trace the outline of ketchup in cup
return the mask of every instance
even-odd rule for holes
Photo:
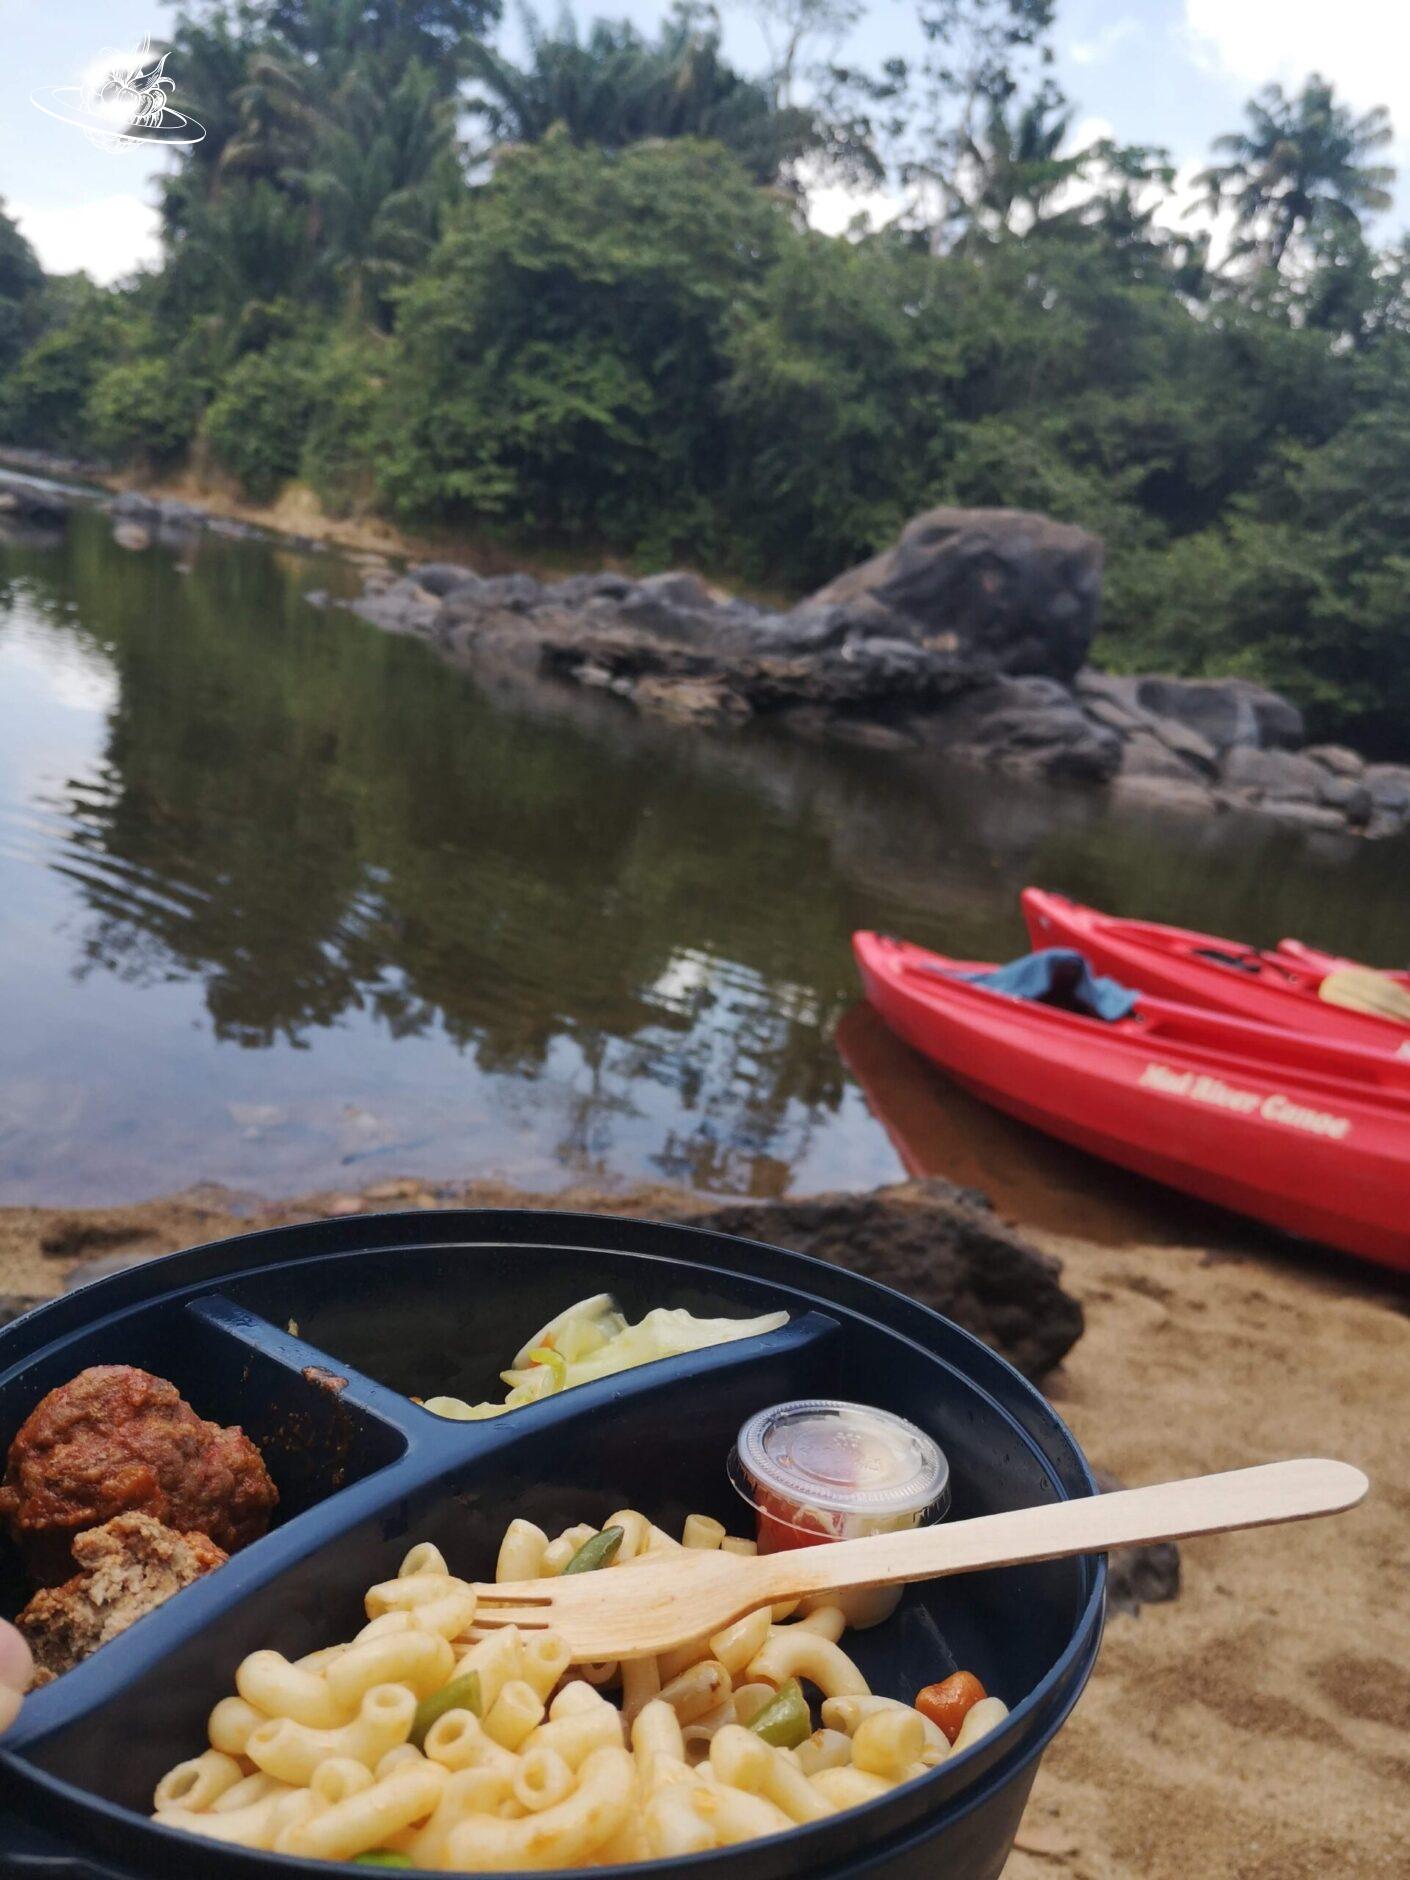
[[[911,1422],[878,1408],[835,1400],[798,1400],[761,1411],[744,1423],[728,1463],[735,1489],[755,1511],[757,1543],[760,1554],[913,1528],[942,1517],[949,1503],[949,1463],[938,1445]],[[879,1623],[896,1608],[902,1589],[887,1587],[825,1596],[819,1603],[842,1605],[853,1627]]]

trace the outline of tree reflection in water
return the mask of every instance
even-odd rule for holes
[[[61,549],[3,548],[0,565],[51,646],[102,655],[116,680],[99,762],[79,762],[37,808],[48,831],[43,857],[76,894],[83,921],[58,935],[77,975],[142,988],[199,983],[212,1043],[267,1054],[275,1098],[288,1054],[378,1037],[456,1053],[493,1082],[492,1109],[568,1175],[660,1173],[704,1189],[756,1193],[899,1172],[831,1043],[832,1027],[856,996],[847,937],[854,926],[882,926],[964,955],[1012,954],[1024,944],[1015,894],[1031,878],[1108,904],[1269,940],[1292,930],[1371,958],[1410,956],[1410,913],[1395,890],[1404,862],[1365,846],[1332,850],[1270,825],[1121,812],[1093,793],[1043,791],[872,752],[817,749],[767,731],[713,735],[640,720],[614,701],[509,677],[471,682],[428,651],[304,599],[312,582],[350,578],[336,562],[201,537],[182,568],[168,551],[123,552],[98,514],[80,514]],[[433,1121],[421,1165],[450,1175],[497,1164],[505,1141],[483,1101]],[[132,1064],[131,1115],[156,1132],[180,1095]],[[307,1180],[336,1176],[337,1156],[327,1142],[309,1147]],[[212,1046],[210,1077],[230,1077]]]

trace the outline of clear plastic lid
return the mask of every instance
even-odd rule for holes
[[[795,1506],[851,1516],[899,1517],[928,1510],[947,1500],[949,1464],[941,1448],[923,1431],[899,1416],[874,1407],[836,1400],[797,1400],[760,1411],[741,1427],[732,1461],[754,1487]]]

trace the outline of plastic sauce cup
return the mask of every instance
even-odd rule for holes
[[[727,1466],[734,1488],[755,1511],[758,1549],[764,1553],[913,1528],[941,1518],[949,1506],[949,1464],[935,1441],[907,1420],[878,1408],[835,1400],[814,1399],[781,1404],[757,1413],[742,1426]],[[805,1603],[841,1605],[853,1627],[877,1624],[895,1609],[903,1589],[888,1587],[823,1596]]]

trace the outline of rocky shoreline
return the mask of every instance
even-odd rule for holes
[[[894,546],[786,611],[758,606],[680,570],[640,579],[609,571],[546,582],[524,572],[483,576],[461,562],[428,561],[400,570],[384,554],[358,555],[363,591],[350,600],[320,596],[386,630],[425,638],[452,664],[513,669],[604,692],[632,709],[680,723],[723,726],[768,722],[800,735],[901,753],[926,751],[1015,774],[1100,785],[1118,795],[1204,813],[1245,809],[1317,832],[1375,839],[1410,831],[1410,764],[1369,762],[1345,745],[1308,744],[1302,712],[1283,696],[1249,680],[1105,674],[1087,664],[1101,600],[1102,543],[1084,530],[1024,511],[937,509],[913,519]],[[175,499],[36,481],[38,477],[72,476],[82,467],[28,453],[19,475],[0,474],[0,526],[43,537],[77,504],[106,507],[119,544],[138,552],[156,543],[179,548],[204,530],[239,539],[269,539],[270,529]],[[313,536],[281,533],[276,539],[307,552],[330,546]]]
[[[458,664],[508,663],[615,695],[635,709],[687,723],[733,725],[766,720],[798,733],[901,752],[927,750],[1016,774],[1100,784],[1125,795],[1206,812],[1246,808],[1310,829],[1379,839],[1410,828],[1410,765],[1369,763],[1345,746],[1307,745],[1303,715],[1288,699],[1250,681],[1103,674],[1084,663],[1096,628],[1102,547],[1085,532],[1025,512],[937,510],[913,520],[895,547],[785,612],[767,610],[712,588],[694,574],[679,571],[636,580],[611,572],[546,583],[522,573],[487,578],[445,561],[370,570],[352,609],[381,628],[425,637]]]

